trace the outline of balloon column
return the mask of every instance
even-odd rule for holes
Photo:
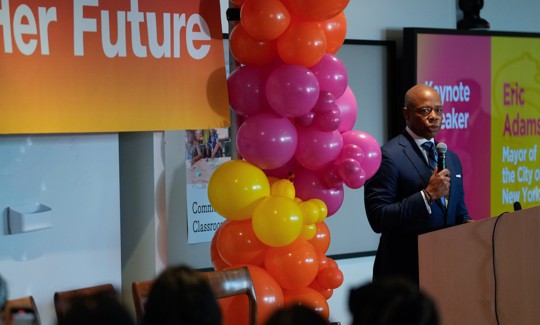
[[[240,7],[240,22],[230,33],[231,53],[241,65],[227,78],[231,110],[244,118],[237,132],[237,150],[244,160],[232,160],[218,167],[210,179],[208,193],[214,210],[227,219],[214,235],[211,245],[211,260],[216,270],[243,265],[248,265],[254,281],[258,304],[258,320],[261,325],[277,307],[290,304],[305,304],[329,318],[328,300],[343,281],[343,275],[335,261],[325,255],[330,245],[330,232],[324,220],[339,211],[344,197],[344,187],[359,189],[378,169],[381,159],[379,143],[368,133],[353,129],[357,116],[357,104],[353,91],[349,88],[346,67],[335,54],[343,43],[346,33],[346,19],[343,11],[350,0],[232,0],[233,4]],[[225,324],[242,324],[247,322],[247,297],[230,298],[222,303]]]

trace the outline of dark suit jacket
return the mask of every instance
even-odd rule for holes
[[[451,173],[451,184],[446,208],[439,199],[431,205],[431,215],[427,209],[420,191],[427,187],[432,172],[422,152],[408,133],[404,130],[401,134],[391,140],[382,147],[382,158],[381,165],[377,172],[365,185],[365,206],[370,225],[374,231],[381,234],[374,267],[374,278],[392,275],[400,275],[408,277],[418,283],[418,253],[417,236],[423,233],[444,228],[463,223],[470,219],[464,200],[463,177],[461,164],[456,154],[448,150],[446,154],[446,164]]]

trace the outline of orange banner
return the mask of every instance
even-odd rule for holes
[[[138,131],[218,128],[230,125],[220,14],[219,0],[0,0],[0,133],[70,133]]]

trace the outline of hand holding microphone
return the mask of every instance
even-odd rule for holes
[[[449,194],[450,181],[449,172],[443,173],[439,173],[445,169],[446,169],[446,158],[447,146],[444,142],[439,142],[436,147],[437,157],[437,169],[435,169],[433,174],[430,179],[428,186],[426,190],[434,200],[445,196]]]

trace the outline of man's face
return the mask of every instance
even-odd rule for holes
[[[407,122],[407,126],[416,134],[427,139],[434,138],[440,131],[442,119],[442,106],[439,94],[432,88],[425,86],[415,87],[409,95],[409,102],[408,107],[404,107],[403,112]]]

